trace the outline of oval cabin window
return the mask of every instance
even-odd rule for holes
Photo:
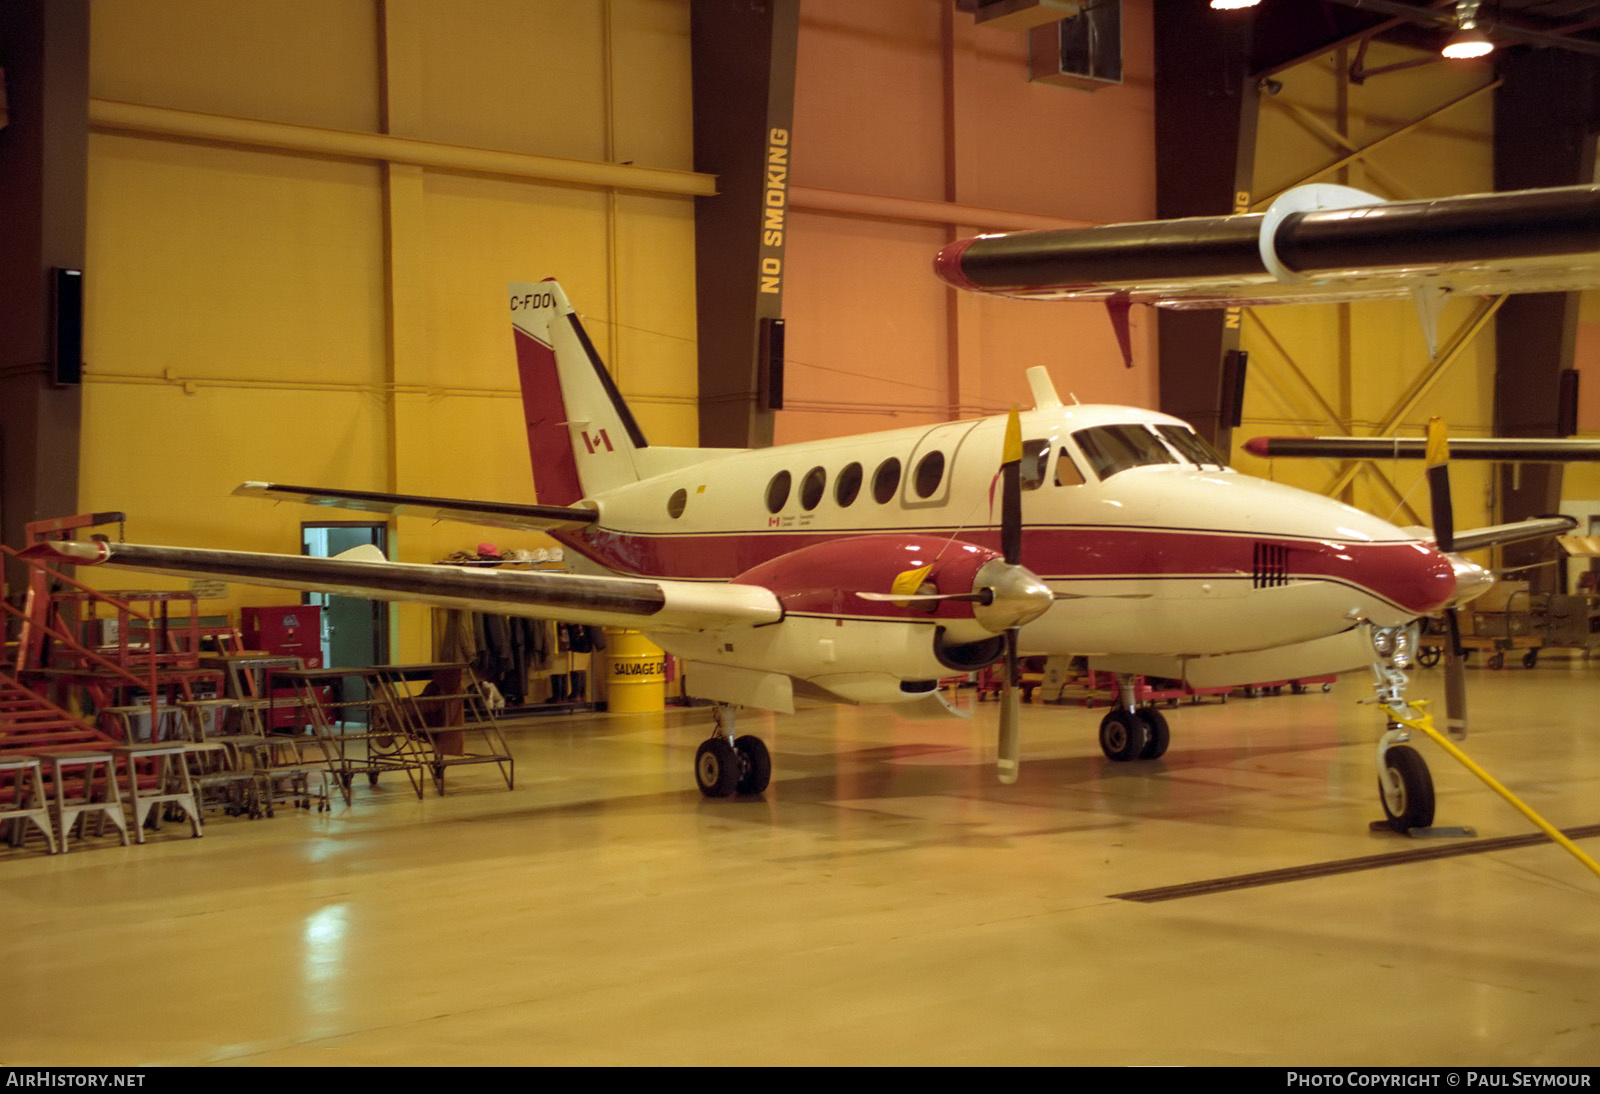
[[[766,495],[766,502],[769,512],[776,514],[782,509],[787,502],[791,486],[791,476],[787,469],[779,472],[770,480]]]
[[[874,475],[873,482],[873,497],[880,504],[885,504],[893,499],[899,487],[901,468],[899,458],[891,457],[879,465]]]

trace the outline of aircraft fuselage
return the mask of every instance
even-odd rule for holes
[[[1059,598],[1049,611],[1023,629],[1022,648],[1030,653],[1216,654],[1293,644],[1346,630],[1359,620],[1394,626],[1446,604],[1456,588],[1451,561],[1406,531],[1338,502],[1228,470],[1195,446],[1192,431],[1176,418],[1128,407],[1054,406],[1021,414],[1027,457],[1022,563],[1045,580]],[[922,536],[999,548],[998,495],[991,487],[998,467],[1004,418],[987,418],[713,456],[594,497],[601,518],[587,529],[558,534],[570,548],[612,573],[727,582],[802,548],[864,537]],[[840,622],[924,621],[931,626],[961,613],[855,600],[833,612]],[[848,574],[826,574],[834,586],[849,586]]]

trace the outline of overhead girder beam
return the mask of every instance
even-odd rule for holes
[[[1307,174],[1271,194],[1258,198],[1254,204],[1258,207],[1265,207],[1286,191],[1313,181],[1359,161],[1395,140],[1412,132],[1443,114],[1501,86],[1503,80],[1496,80],[1458,97],[1407,123],[1398,129],[1352,151],[1346,155]]]

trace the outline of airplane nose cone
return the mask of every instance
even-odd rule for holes
[[[1395,584],[1389,595],[1397,603],[1418,615],[1432,613],[1450,605],[1456,595],[1458,586],[1457,570],[1452,557],[1444,554],[1428,544],[1416,543],[1413,565],[1400,568]]]

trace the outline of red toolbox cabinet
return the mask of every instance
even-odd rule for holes
[[[241,609],[241,626],[245,647],[278,656],[300,658],[305,670],[323,669],[321,605],[291,605],[268,607],[246,607]],[[295,729],[305,726],[307,719],[294,704],[294,691],[290,688],[271,688],[271,695],[274,700],[270,729]]]

